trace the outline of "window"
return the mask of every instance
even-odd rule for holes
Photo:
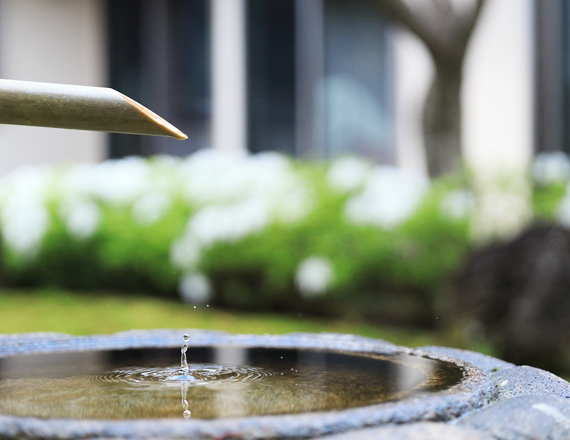
[[[175,125],[189,136],[189,142],[180,142],[169,138],[137,136],[116,134],[111,136],[110,157],[161,154],[186,155],[208,144],[210,108],[209,59],[209,27],[208,4],[206,0],[107,0],[110,77],[110,85],[146,106]]]
[[[246,0],[246,15],[248,148],[254,152],[269,150],[314,157],[328,157],[349,153],[362,154],[387,163],[394,162],[393,77],[391,28],[384,18],[360,0]],[[190,137],[187,143],[165,138],[112,135],[110,156],[165,154],[184,155],[210,144],[210,13],[208,0],[108,0],[110,71],[111,86],[134,98],[174,124]]]
[[[350,153],[358,154],[374,158],[384,162],[393,162],[395,159],[393,143],[394,120],[393,116],[392,71],[393,66],[389,25],[385,19],[359,1],[325,0],[325,18],[324,22],[325,34],[325,63],[322,87],[325,109],[325,143],[328,156]]]
[[[250,151],[274,150],[294,154],[295,150],[295,23],[294,0],[249,0],[247,4],[248,98],[248,142]]]

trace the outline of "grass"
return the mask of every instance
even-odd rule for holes
[[[0,333],[47,332],[61,332],[76,335],[105,334],[132,329],[177,328],[196,328],[225,331],[230,333],[281,334],[292,332],[332,332],[347,333],[383,339],[397,344],[409,346],[434,345],[450,345],[445,334],[436,331],[405,330],[347,321],[335,321],[297,316],[288,316],[273,314],[251,314],[217,310],[203,306],[194,307],[171,300],[164,300],[148,297],[87,293],[76,293],[50,290],[22,291],[0,291]]]

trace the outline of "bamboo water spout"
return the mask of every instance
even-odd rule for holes
[[[81,86],[21,81],[0,79],[0,124],[6,124],[61,128],[171,137],[181,140],[187,139],[186,135],[162,118],[130,98],[110,88]]]

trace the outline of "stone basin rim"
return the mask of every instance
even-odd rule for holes
[[[235,335],[222,332],[190,329],[166,330],[135,330],[108,335],[76,336],[58,333],[36,333],[0,335],[0,357],[36,353],[104,350],[139,348],[173,348],[181,346],[183,332],[190,335],[189,346],[237,345],[247,347],[340,350],[350,353],[407,354],[449,362],[461,367],[464,372],[464,380],[450,389],[430,395],[422,395],[398,401],[340,410],[283,415],[256,416],[227,419],[199,420],[164,419],[112,420],[45,419],[0,415],[0,438],[44,438],[65,439],[100,438],[174,438],[217,439],[232,434],[235,439],[302,439],[391,423],[407,423],[415,421],[441,421],[454,419],[495,399],[496,386],[482,370],[469,363],[435,352],[398,346],[382,340],[336,333],[291,333],[283,335]]]

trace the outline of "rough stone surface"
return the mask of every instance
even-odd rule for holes
[[[173,419],[123,421],[38,419],[0,415],[0,438],[42,438],[65,439],[96,438],[131,438],[152,439],[156,438],[223,439],[304,439],[355,430],[365,426],[375,426],[395,423],[400,424],[418,421],[440,421],[451,420],[485,405],[495,398],[496,386],[484,372],[475,366],[442,354],[431,353],[429,357],[455,363],[463,368],[464,378],[460,384],[434,395],[421,395],[400,401],[330,412],[208,420],[185,420]],[[152,331],[133,331],[101,336],[79,337],[64,335],[53,335],[37,345],[37,335],[13,335],[0,338],[0,357],[35,352],[56,352],[149,347],[180,347],[180,334],[190,333],[190,346],[233,345],[257,347],[307,348],[390,354],[421,354],[421,352],[374,339],[340,334],[290,334],[281,336],[261,335],[230,335],[225,333],[190,330],[156,330]]]
[[[497,385],[499,399],[509,399],[515,397],[528,395],[549,396],[557,397],[570,400],[570,384],[564,380],[553,374],[543,370],[528,366],[522,366],[497,372],[490,375]]]
[[[458,426],[472,428],[487,434],[498,440],[568,440],[570,436],[570,402],[564,399],[546,396],[521,396],[498,402],[478,411],[467,415],[458,422]]]
[[[36,352],[55,352],[152,347],[179,347],[181,333],[191,334],[191,345],[200,346],[230,344],[243,346],[323,349],[390,354],[406,353],[426,356],[460,365],[464,369],[465,381],[449,390],[433,395],[422,395],[400,401],[338,411],[315,413],[210,420],[146,419],[130,421],[36,419],[0,415],[0,438],[55,439],[157,439],[240,440],[282,439],[365,440],[369,439],[412,440],[554,440],[570,439],[570,384],[551,373],[531,367],[520,367],[488,356],[459,349],[431,346],[410,349],[379,340],[342,334],[290,334],[281,336],[261,335],[230,335],[225,333],[194,330],[125,331],[114,335],[77,337],[61,334],[0,335],[0,357]]]
[[[453,358],[462,360],[478,367],[484,371],[491,372],[499,371],[515,367],[515,364],[510,363],[490,356],[466,350],[437,346],[424,346],[417,349],[427,352],[431,352],[444,354]]]
[[[324,437],[321,437],[322,440],[494,440],[494,438],[483,432],[460,426],[454,426],[442,423],[436,423],[424,422],[407,425],[396,425],[374,428],[367,428],[353,432]]]

